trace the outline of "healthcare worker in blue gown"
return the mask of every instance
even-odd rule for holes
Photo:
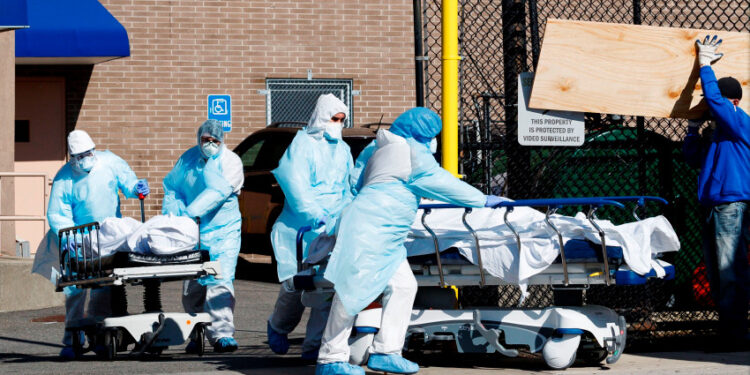
[[[355,316],[381,294],[383,307],[381,328],[374,338],[367,365],[372,370],[404,374],[417,373],[419,365],[403,358],[401,354],[417,287],[416,281],[406,259],[405,239],[415,218],[420,198],[424,197],[469,207],[494,206],[502,200],[497,196],[489,196],[461,181],[439,166],[433,156],[435,139],[442,127],[441,118],[434,112],[424,108],[414,108],[399,116],[389,130],[380,130],[375,141],[366,147],[359,156],[352,174],[358,193],[353,201],[341,214],[336,231],[337,239],[324,277],[335,284],[335,295],[321,345],[316,374],[364,374],[362,367],[350,365],[348,341]]]
[[[207,120],[199,128],[197,134],[197,145],[189,149],[179,158],[174,167],[163,180],[164,194],[162,213],[200,218],[200,236],[202,248],[209,250],[211,261],[218,260],[221,266],[221,280],[210,276],[195,280],[185,281],[182,300],[185,311],[191,313],[208,312],[213,320],[207,328],[207,337],[216,352],[232,352],[238,348],[234,335],[233,313],[235,302],[233,283],[241,242],[241,217],[239,209],[238,196],[244,182],[243,166],[239,157],[225,146],[222,124],[215,120]],[[187,352],[197,352],[197,346],[191,341],[186,348]]]
[[[136,198],[140,194],[149,195],[149,188],[146,180],[138,180],[135,174],[124,160],[107,150],[95,150],[95,144],[87,133],[81,130],[73,130],[67,137],[70,160],[59,170],[53,181],[48,204],[47,217],[50,229],[37,253],[32,271],[42,274],[54,282],[59,271],[59,252],[57,235],[60,229],[81,225],[114,217],[121,217],[118,190],[127,198]],[[110,315],[110,288],[83,289],[70,286],[64,288],[67,326],[79,319],[87,317],[106,317]],[[72,346],[73,340],[71,332],[66,330],[63,340],[64,347],[59,355],[64,359],[72,359],[76,356]],[[87,291],[89,295],[88,305],[86,301]]]
[[[350,148],[342,139],[342,128],[349,108],[331,93],[320,96],[306,128],[299,131],[279,162],[279,167],[272,171],[285,195],[284,209],[272,228],[271,239],[277,263],[278,276],[282,284],[275,306],[267,324],[268,344],[275,353],[284,354],[290,349],[287,336],[299,323],[306,304],[311,310],[306,329],[306,336],[302,346],[302,359],[316,361],[331,302],[332,293],[303,293],[291,290],[287,285],[297,270],[296,247],[296,237],[298,229],[303,226],[311,226],[318,229],[305,234],[303,240],[304,256],[307,257],[307,248],[312,240],[326,229],[324,224],[333,222],[343,207],[351,201],[352,195],[349,177],[353,164]]]

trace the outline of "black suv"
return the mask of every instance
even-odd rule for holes
[[[242,253],[249,252],[266,255],[272,255],[273,251],[270,242],[270,234],[272,226],[281,212],[284,202],[284,195],[271,171],[277,167],[280,159],[291,142],[304,123],[283,123],[273,124],[266,128],[256,131],[243,140],[233,151],[240,156],[243,164],[245,181],[239,199],[240,209],[242,217]],[[351,148],[352,155],[355,160],[359,154],[375,137],[376,127],[371,127],[343,128],[343,138]]]

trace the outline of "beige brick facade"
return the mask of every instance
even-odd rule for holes
[[[257,92],[264,89],[266,78],[306,78],[310,68],[314,78],[353,79],[353,89],[362,92],[353,98],[353,117],[356,125],[376,121],[382,116],[387,122],[415,104],[412,1],[348,0],[323,1],[305,0],[168,1],[156,0],[100,0],[103,5],[126,27],[130,41],[131,57],[94,65],[88,84],[72,90],[68,82],[68,105],[81,100],[80,93],[85,90],[79,113],[68,114],[68,126],[89,131],[100,149],[109,149],[124,158],[140,177],[148,178],[153,193],[147,201],[147,217],[156,214],[161,206],[161,180],[184,150],[194,145],[197,126],[206,118],[206,95],[211,94],[228,94],[232,95],[233,129],[226,140],[230,149],[253,131],[265,126],[265,97]],[[123,205],[123,215],[139,217],[137,202],[129,201]],[[25,74],[33,74],[33,70],[27,69]]]

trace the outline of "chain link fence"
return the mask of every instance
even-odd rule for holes
[[[657,195],[670,202],[667,207],[649,206],[646,215],[665,214],[678,234],[683,249],[664,258],[678,268],[674,282],[654,280],[643,286],[592,287],[584,292],[585,301],[611,307],[624,315],[629,323],[629,336],[637,341],[668,337],[702,336],[713,332],[717,315],[709,299],[701,246],[699,207],[696,197],[697,171],[687,166],[680,152],[687,125],[684,120],[622,116],[594,113],[585,113],[586,142],[580,147],[521,147],[517,141],[517,79],[519,73],[534,70],[548,18],[749,32],[750,28],[750,6],[747,1],[633,0],[459,0],[460,90],[459,124],[461,172],[469,182],[484,192],[518,198],[642,195]],[[441,87],[441,1],[427,0],[422,4],[422,20],[424,105],[439,112]],[[499,300],[501,306],[515,306],[520,296],[515,288],[486,289],[464,288],[463,298],[473,303]],[[531,294],[524,302],[525,307],[541,307],[553,304],[555,294],[551,287],[530,288]],[[629,214],[604,209],[600,215],[618,224],[632,220]]]

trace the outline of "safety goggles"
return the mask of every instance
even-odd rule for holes
[[[217,139],[210,136],[201,136],[201,144],[209,142],[214,144],[219,145],[221,144],[221,141]]]
[[[77,160],[80,160],[86,157],[94,155],[93,154],[94,149],[87,151],[74,155],[72,155],[73,158]]]

